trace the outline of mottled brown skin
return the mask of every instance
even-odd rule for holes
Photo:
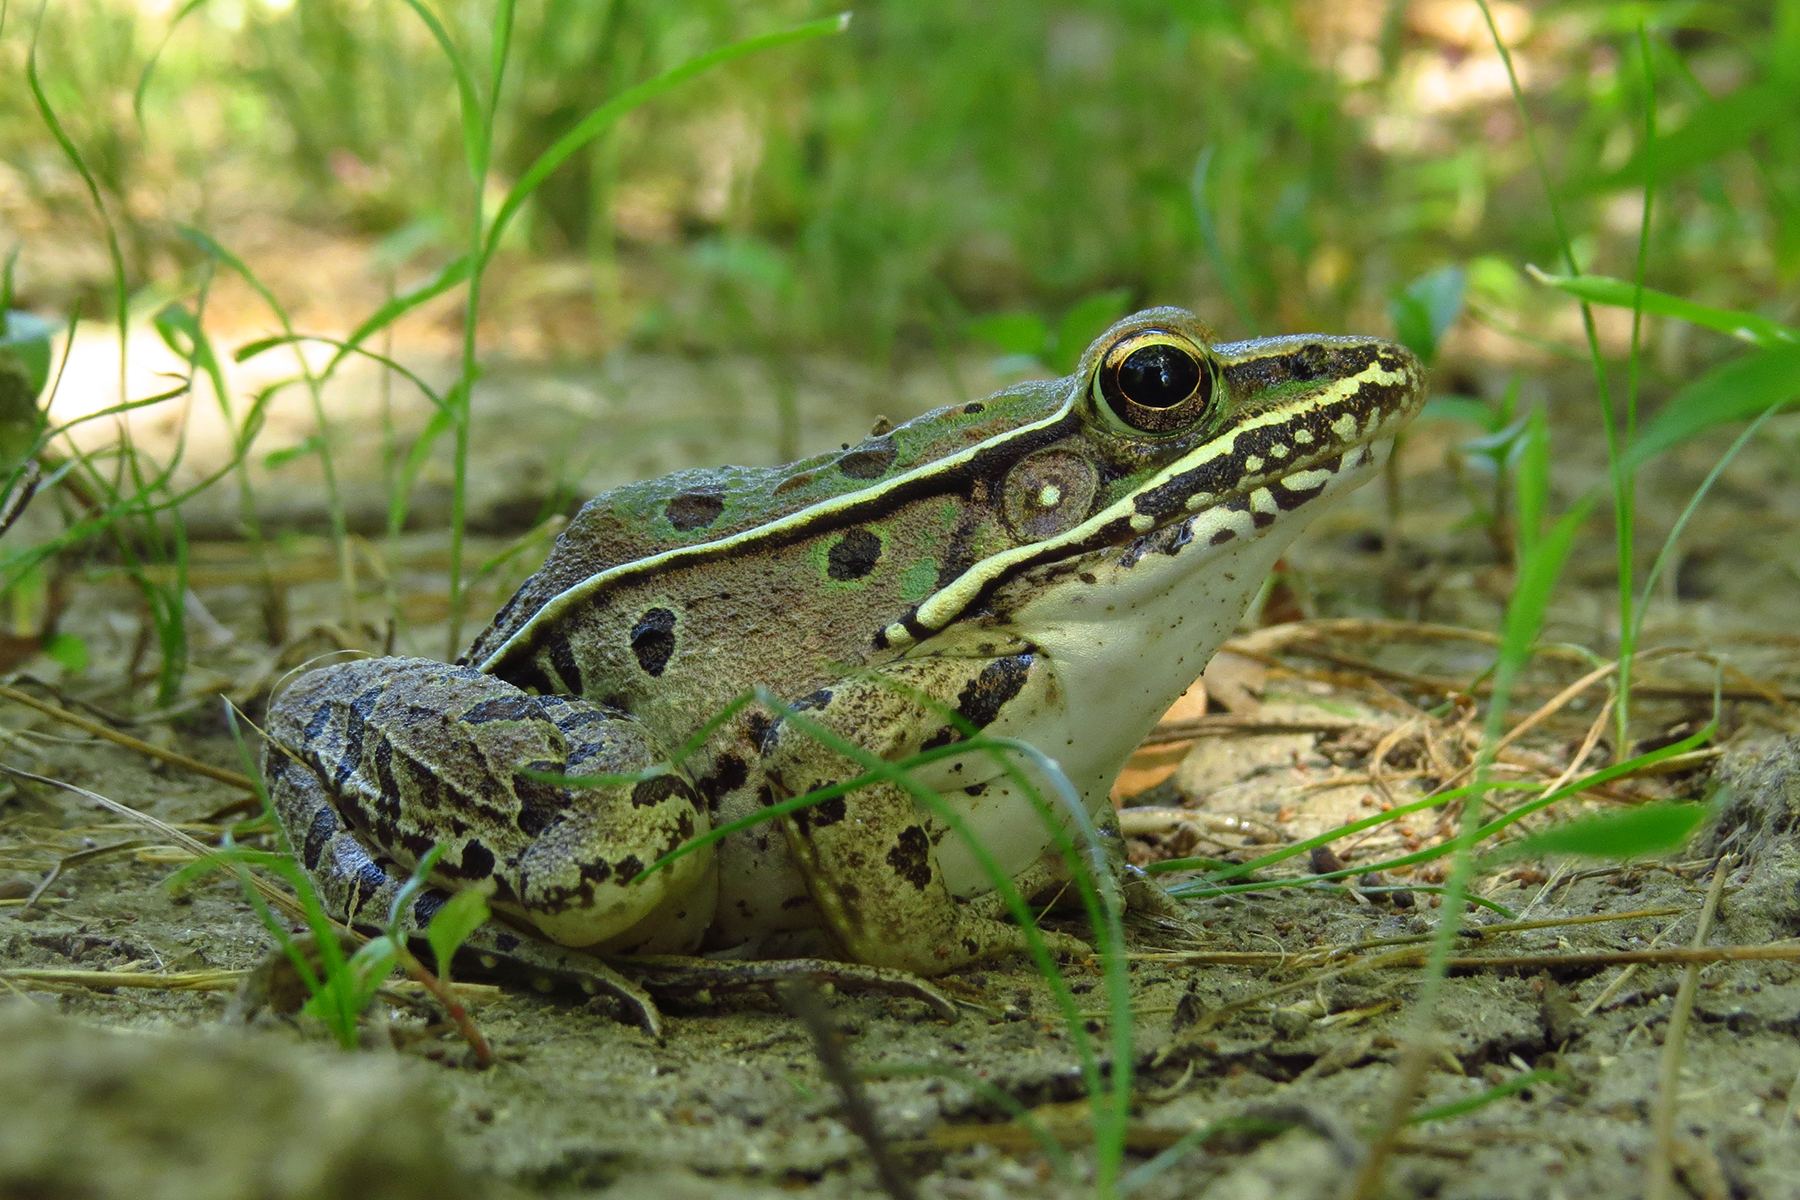
[[[1086,801],[1103,827],[1111,814],[1093,782],[1130,749],[1089,710],[1119,703],[1082,644],[1068,642],[1057,597],[1090,614],[1117,590],[1121,622],[1176,627],[1167,607],[1183,575],[1255,542],[1255,555],[1279,544],[1264,531],[1373,464],[1368,445],[1411,417],[1422,394],[1422,371],[1406,351],[1371,339],[1283,339],[1211,349],[1192,315],[1164,308],[1127,319],[1094,344],[1076,376],[937,411],[844,451],[772,471],[687,472],[591,501],[458,667],[405,659],[368,659],[307,674],[272,706],[268,766],[279,812],[303,860],[341,911],[364,911],[434,843],[447,847],[433,882],[445,889],[485,885],[501,920],[564,946],[605,953],[816,953],[926,975],[1024,948],[1023,931],[1001,920],[987,882],[946,874],[940,847],[948,827],[890,780],[742,832],[633,884],[641,868],[698,832],[984,728],[1018,734],[1081,765]],[[1214,381],[1150,436],[1118,419],[1091,384],[1109,349],[1148,331],[1194,349]],[[1002,856],[1023,888],[1056,876],[1040,855],[1051,836],[996,764],[975,755],[941,767],[930,783],[963,810],[1018,837]],[[1261,581],[1226,572],[1191,625],[1192,677]],[[1158,650],[1157,681],[1117,714],[1119,729],[1149,728],[1174,681]],[[672,767],[669,760],[705,722],[757,687],[797,713],[750,704]],[[542,783],[541,774],[631,775],[633,781],[589,789]]]

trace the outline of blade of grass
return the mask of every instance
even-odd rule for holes
[[[1474,874],[1474,847],[1482,836],[1481,807],[1492,758],[1504,732],[1513,687],[1536,642],[1551,595],[1571,547],[1574,533],[1586,516],[1590,505],[1585,500],[1563,515],[1546,533],[1521,547],[1517,580],[1506,613],[1502,642],[1493,670],[1493,685],[1470,797],[1464,803],[1459,832],[1452,846],[1452,865],[1441,909],[1442,914],[1413,1005],[1390,1105],[1348,1192],[1353,1200],[1368,1200],[1379,1192],[1400,1133],[1416,1100],[1435,1045],[1435,1019],[1448,967],[1460,931],[1467,893]],[[1543,440],[1547,434],[1540,423],[1532,432],[1532,440]],[[1529,499],[1541,512],[1543,496]]]
[[[1646,577],[1634,617],[1640,630],[1656,585],[1672,559],[1682,533],[1698,508],[1726,468],[1769,419],[1785,405],[1784,400],[1769,407],[1746,428],[1716,463],[1688,501],[1666,537],[1656,559]]]
[[[1632,631],[1631,608],[1635,592],[1634,567],[1631,540],[1634,506],[1634,477],[1621,452],[1621,432],[1592,310],[1585,298],[1577,298],[1601,410],[1613,496],[1618,587],[1620,655],[1622,660],[1619,699],[1615,712],[1619,734],[1617,752],[1623,756],[1629,744],[1629,694],[1628,665],[1634,649],[1627,643]],[[1511,53],[1494,20],[1488,0],[1477,0],[1490,36],[1506,70],[1509,86],[1536,172],[1545,195],[1560,251],[1571,276],[1582,272],[1547,167],[1535,125],[1527,109]]]
[[[293,345],[296,361],[308,391],[315,428],[319,438],[318,458],[324,485],[334,548],[338,561],[342,618],[351,629],[358,624],[356,592],[346,514],[338,481],[332,445],[332,424],[326,414],[323,403],[324,380],[307,359],[301,348],[287,309],[263,280],[240,259],[204,231],[182,225],[180,235],[217,262],[236,273],[267,305],[278,321],[288,342]]]
[[[1755,313],[1704,305],[1636,283],[1598,275],[1561,275],[1544,272],[1529,264],[1525,270],[1538,282],[1592,302],[1681,320],[1722,333],[1760,348],[1800,342],[1800,330],[1774,321]]]
[[[1409,1116],[1408,1124],[1418,1125],[1455,1118],[1480,1109],[1498,1101],[1518,1094],[1540,1084],[1551,1083],[1567,1086],[1574,1081],[1568,1076],[1552,1069],[1540,1068],[1527,1072],[1489,1088],[1475,1096],[1426,1109]]]

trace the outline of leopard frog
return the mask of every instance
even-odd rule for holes
[[[1424,369],[1405,348],[1369,337],[1293,336],[1217,345],[1189,311],[1158,307],[1120,321],[1091,345],[1072,377],[1013,385],[985,399],[938,409],[846,448],[776,469],[690,470],[606,493],[587,504],[458,664],[387,656],[335,665],[304,674],[271,705],[265,771],[294,849],[340,915],[385,913],[399,881],[435,843],[447,849],[405,921],[423,923],[454,889],[486,886],[496,918],[477,939],[481,949],[553,965],[581,955],[704,955],[718,962],[812,955],[927,976],[1023,948],[971,846],[897,783],[881,782],[749,828],[640,879],[644,867],[707,829],[866,771],[844,747],[891,761],[962,739],[970,729],[1026,740],[1056,760],[1099,825],[1114,828],[1107,790],[1123,761],[1241,618],[1278,555],[1314,514],[1374,473],[1424,398]],[[918,770],[1023,892],[1054,884],[1062,865],[1045,822],[994,754],[974,751]],[[672,756],[736,699],[759,686],[785,704],[744,706],[678,762]],[[586,788],[545,782],[543,776],[633,775],[630,783]]]

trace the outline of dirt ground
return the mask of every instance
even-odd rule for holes
[[[478,991],[471,1010],[499,1056],[493,1070],[474,1071],[457,1036],[411,1005],[377,1004],[360,1053],[346,1054],[284,1017],[226,1024],[232,994],[93,985],[32,972],[246,970],[272,946],[235,883],[221,878],[174,894],[163,883],[180,859],[161,839],[66,791],[14,780],[0,798],[0,984],[0,1197],[588,1196],[676,1198],[879,1194],[867,1149],[851,1131],[803,1027],[772,997],[753,992],[669,1000],[662,1044],[622,1021],[612,1003],[510,985]],[[1231,1117],[1273,1120],[1268,1132],[1213,1138],[1137,1190],[1142,1197],[1322,1197],[1338,1194],[1393,1085],[1415,967],[1322,971],[1319,951],[1429,933],[1437,916],[1431,893],[1288,889],[1193,903],[1194,936],[1134,924],[1130,974],[1137,1062],[1130,1167],[1197,1127]],[[1468,953],[1544,956],[1691,943],[1718,847],[1734,853],[1709,945],[1756,945],[1800,935],[1792,830],[1800,813],[1800,744],[1785,740],[1798,673],[1793,576],[1800,559],[1790,419],[1754,442],[1697,518],[1646,631],[1651,644],[1696,649],[1649,665],[1637,737],[1671,740],[1711,714],[1714,677],[1725,683],[1720,756],[1668,777],[1628,781],[1588,805],[1721,794],[1725,816],[1674,862],[1513,864],[1478,881],[1477,895],[1530,921],[1617,917],[1468,939]],[[1181,747],[1173,775],[1129,801],[1136,859],[1189,853],[1244,858],[1426,794],[1467,726],[1437,715],[1430,679],[1477,677],[1491,654],[1483,642],[1317,624],[1282,642],[1259,630],[1214,678],[1211,726]],[[1642,1195],[1663,1044],[1682,967],[1586,965],[1459,970],[1447,984],[1423,1108],[1468,1098],[1535,1069],[1559,1074],[1466,1114],[1410,1127],[1389,1174],[1391,1196],[1547,1198]],[[868,1082],[878,1122],[919,1194],[948,1200],[1089,1193],[1077,1057],[1042,978],[1017,961],[954,975],[961,1017],[946,1024],[915,1000],[838,991],[828,1003],[856,1067],[955,1067],[1034,1110],[1073,1147],[1074,1177],[1064,1178],[990,1097],[949,1076]],[[78,678],[34,658],[14,684],[206,762],[237,766],[216,694],[253,700],[285,666],[345,636],[326,550],[303,537],[284,543],[291,637],[285,658],[265,643],[241,545],[196,546],[196,666],[174,719],[123,720],[145,692],[125,677],[140,627],[132,591],[101,567],[69,576],[62,627],[86,640],[93,664]],[[1678,1184],[1696,1197],[1800,1195],[1800,967],[1748,960],[1702,968],[1685,1044],[1674,1145]],[[1405,510],[1397,542],[1375,485],[1323,519],[1289,557],[1288,616],[1377,616],[1492,630],[1509,581],[1443,464],[1457,429],[1422,426],[1405,454]],[[4,703],[8,763],[99,793],[196,832],[242,793]],[[500,374],[478,395],[478,418],[525,440],[485,446],[482,511],[501,514],[477,559],[505,544],[506,515],[539,505],[541,473],[522,467],[589,380]],[[1612,634],[1609,531],[1597,520],[1579,547],[1545,640],[1604,651]],[[442,652],[443,537],[409,534],[397,583],[413,625],[399,647]],[[1517,770],[1540,779],[1573,767],[1605,694],[1596,686],[1518,742]],[[1686,449],[1646,480],[1641,523],[1657,539],[1729,436]],[[1424,813],[1332,846],[1343,862],[1375,862],[1442,836]],[[614,473],[726,458],[715,443],[646,436]],[[897,396],[863,379],[844,427],[951,399],[921,384]],[[1598,478],[1597,440],[1564,434],[1555,449],[1564,499]],[[1577,657],[1548,655],[1528,679],[1521,714],[1588,669]],[[1097,968],[1077,961],[1064,969],[1094,1031],[1108,1021]],[[1551,379],[1560,427],[1586,417],[1575,385]],[[317,496],[303,479],[279,490],[299,525]],[[613,367],[654,387],[656,362]],[[1425,885],[1442,878],[1427,867],[1386,882]],[[1611,758],[1609,725],[1582,762]],[[830,396],[828,363],[805,395]],[[763,412],[754,374],[736,383]],[[513,581],[495,576],[479,604]]]

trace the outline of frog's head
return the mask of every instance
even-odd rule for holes
[[[1012,547],[984,557],[884,633],[895,644],[956,637],[961,629],[1001,623],[1053,656],[1073,720],[1104,712],[1107,730],[1061,756],[1073,776],[1107,777],[1234,629],[1281,551],[1328,503],[1373,476],[1425,398],[1425,369],[1411,351],[1371,337],[1304,335],[1216,345],[1193,313],[1160,307],[1123,319],[1092,344],[1074,375],[1054,385],[1061,395],[1031,447],[1021,437],[997,482]]]

